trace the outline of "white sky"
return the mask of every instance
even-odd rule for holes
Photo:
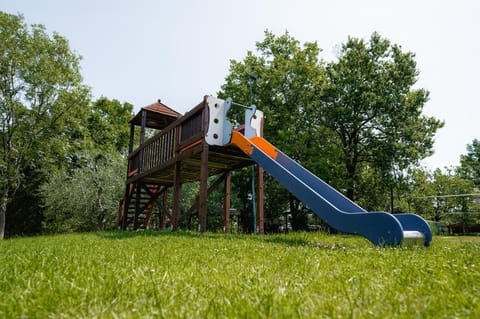
[[[335,58],[336,47],[347,40],[348,36],[367,38],[375,31],[407,50],[415,52],[420,75],[418,86],[430,90],[430,99],[425,108],[425,113],[445,121],[446,125],[436,136],[435,155],[425,160],[425,165],[432,169],[458,164],[460,154],[466,154],[466,146],[475,138],[480,138],[478,123],[480,119],[479,103],[476,93],[479,88],[480,64],[479,59],[480,1],[470,0],[443,1],[387,0],[337,0],[333,1],[297,0],[207,0],[201,1],[171,0],[0,0],[0,10],[9,13],[23,13],[28,24],[44,24],[48,31],[56,31],[70,41],[71,48],[83,57],[81,64],[85,83],[91,87],[95,97],[105,96],[134,104],[137,109],[161,98],[164,103],[183,113],[197,104],[205,94],[215,94],[223,83],[228,71],[230,59],[242,60],[248,50],[253,50],[257,41],[262,41],[264,31],[268,29],[279,35],[287,30],[302,43],[316,41],[323,50],[322,58],[329,61]]]

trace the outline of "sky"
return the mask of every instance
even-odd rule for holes
[[[321,58],[327,61],[334,61],[339,47],[349,36],[368,40],[371,34],[376,31],[392,42],[401,45],[404,51],[414,52],[420,73],[416,87],[428,89],[431,98],[424,107],[424,114],[445,121],[445,127],[439,130],[435,139],[435,154],[422,162],[428,169],[443,168],[458,165],[460,155],[466,153],[466,145],[479,138],[480,107],[478,98],[480,66],[480,44],[478,33],[480,29],[480,0],[422,0],[356,0],[317,1],[313,0],[174,0],[76,0],[0,0],[0,10],[12,14],[23,14],[27,24],[42,24],[51,32],[55,31],[69,40],[71,49],[82,56],[81,66],[85,84],[91,87],[94,98],[102,96],[134,104],[135,110],[159,100],[183,114],[199,103],[205,95],[218,93],[228,72],[231,59],[242,60],[248,50],[255,50],[255,43],[262,40],[267,29],[279,35],[287,31],[300,42],[317,42],[322,51]]]

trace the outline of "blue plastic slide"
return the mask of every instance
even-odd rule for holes
[[[430,228],[426,221],[418,215],[410,214],[392,214],[384,212],[368,212],[349,199],[283,153],[261,137],[255,136],[249,139],[239,132],[232,132],[231,143],[237,146],[268,172],[273,177],[300,200],[304,203],[317,215],[331,227],[341,232],[362,235],[376,245],[387,246],[394,246],[410,244],[422,244],[429,247],[432,237]]]

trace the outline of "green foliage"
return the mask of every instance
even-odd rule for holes
[[[224,224],[224,187],[220,184],[216,189],[211,192],[208,198],[207,207],[207,228],[209,231],[222,232]],[[235,196],[231,200],[231,204],[235,205]]]
[[[120,103],[117,99],[110,100],[104,97],[102,97],[93,103],[91,114],[88,117],[88,132],[96,148],[108,151],[112,150],[127,156],[130,133],[130,128],[128,124],[133,115],[133,105],[126,103]]]
[[[437,130],[443,126],[442,122],[422,114],[422,109],[428,98],[428,92],[422,89],[411,89],[417,80],[418,73],[413,53],[403,53],[400,47],[374,33],[368,43],[360,39],[350,38],[341,47],[337,61],[327,64],[326,69],[327,83],[323,92],[319,117],[323,126],[329,128],[337,137],[338,145],[342,151],[342,158],[347,180],[347,196],[353,199],[362,168],[361,163],[366,163],[381,176],[384,185],[391,185],[401,172],[432,153],[433,138]]]
[[[294,158],[300,160],[306,157],[302,155],[307,149],[301,142],[305,141],[308,146],[315,144],[311,139],[311,131],[316,127],[307,124],[313,120],[311,115],[316,105],[315,101],[318,97],[324,77],[318,55],[320,50],[316,43],[306,43],[302,46],[288,33],[278,37],[267,31],[264,40],[256,44],[258,56],[249,51],[242,62],[231,60],[230,73],[226,78],[226,82],[219,93],[220,97],[232,97],[234,101],[249,104],[249,80],[252,75],[257,78],[253,86],[253,103],[260,107],[265,114],[264,135],[276,145],[283,149]],[[237,122],[243,123],[243,118],[236,117]]]
[[[44,202],[44,216],[43,227],[48,232],[67,232],[112,229],[116,224],[118,202],[124,193],[125,162],[122,157],[113,155],[98,153],[88,153],[83,156],[85,165],[69,174],[65,172],[57,172],[50,176],[47,182],[39,188]]]
[[[362,238],[350,236],[329,236],[318,233],[291,233],[287,235],[262,236],[185,233],[121,232],[104,233],[76,234],[11,239],[0,243],[0,317],[5,318],[209,318],[476,318],[480,310],[478,299],[480,276],[480,242],[478,237],[436,237],[428,249],[420,248],[378,249]]]
[[[480,187],[480,142],[478,139],[474,139],[471,144],[467,145],[467,154],[461,155],[460,160],[460,166],[458,169],[459,174],[465,178],[472,180],[477,188]]]
[[[463,219],[465,222],[468,215],[462,214],[466,212],[471,212],[474,208],[474,203],[470,198],[462,196],[454,196],[457,195],[468,194],[472,193],[473,187],[473,181],[465,179],[455,174],[453,170],[448,170],[444,172],[437,168],[433,173],[421,170],[415,170],[412,175],[412,188],[408,199],[412,211],[434,221],[445,221],[449,223],[456,222]],[[453,195],[453,197],[446,197]]]
[[[11,234],[39,232],[41,222],[48,231],[65,231],[109,228],[113,224],[112,219],[117,210],[124,177],[123,161],[118,154],[125,154],[128,146],[129,129],[128,124],[133,108],[130,104],[101,98],[92,104],[89,89],[83,85],[79,67],[80,57],[70,50],[67,39],[55,33],[50,35],[42,25],[26,26],[23,16],[0,13],[0,115],[0,136],[1,140],[0,165],[1,208],[0,213],[0,237],[3,237],[3,217],[7,211],[12,220],[8,223]],[[41,204],[42,200],[46,202],[45,211]]]
[[[256,53],[249,51],[243,61],[231,60],[230,71],[218,96],[225,98],[229,97],[238,102],[249,104],[250,98],[250,83],[252,87],[253,102],[265,113],[264,136],[276,146],[290,156],[321,176],[328,176],[324,173],[334,171],[337,166],[327,159],[327,155],[318,160],[318,154],[327,154],[338,152],[328,141],[331,135],[316,125],[314,116],[325,77],[323,68],[318,56],[320,51],[316,43],[306,43],[302,45],[287,32],[280,36],[275,36],[272,32],[266,31],[264,41],[256,43]],[[265,186],[265,202],[267,207],[265,216],[268,229],[270,221],[274,223],[289,206],[289,197],[285,191],[280,189],[274,180],[266,179]],[[244,123],[243,110],[233,110],[233,119],[238,123]],[[243,189],[250,189],[249,173],[245,173],[244,184],[239,186]],[[251,212],[251,208],[245,207],[242,215],[244,220],[248,220],[247,214]],[[246,197],[240,196],[247,203]],[[252,83],[252,76],[256,79]]]
[[[289,199],[289,192],[280,184],[269,175],[265,173],[265,184],[268,189],[269,190],[265,189],[264,207],[265,229],[267,233],[277,232],[282,224],[283,225],[284,218],[284,214],[288,209],[288,205],[285,201]]]
[[[231,207],[235,208],[239,214],[239,226],[242,232],[253,232],[253,210],[251,180],[252,176],[251,167],[246,167],[240,170],[237,170],[232,173],[232,188],[237,199],[235,203],[231,202]],[[265,200],[272,193],[265,189]],[[266,206],[265,208],[265,218],[270,215]],[[264,226],[268,227],[268,221],[266,221]],[[270,185],[266,180],[264,185]],[[264,200],[268,203],[270,201]]]
[[[362,172],[358,179],[356,183],[356,203],[368,211],[388,211],[389,207],[388,203],[389,199],[388,195],[383,188],[381,179],[376,172],[367,165],[361,165],[360,171]],[[345,182],[345,189],[347,184]]]
[[[342,45],[337,60],[326,64],[319,59],[320,50],[316,43],[306,43],[302,45],[287,32],[279,37],[267,30],[263,41],[257,43],[255,52],[249,51],[242,61],[232,60],[228,74],[219,96],[248,104],[250,92],[253,94],[253,101],[265,114],[264,136],[276,146],[318,176],[348,196],[357,200],[369,210],[409,210],[402,197],[408,187],[408,169],[417,166],[418,161],[432,154],[434,134],[444,123],[422,113],[424,104],[428,101],[428,92],[423,89],[412,89],[418,77],[414,54],[410,52],[403,52],[400,46],[396,45],[374,33],[368,41],[352,38]],[[305,207],[268,177],[266,183],[265,204],[273,209],[266,209],[266,220],[278,220],[280,214],[290,208],[292,215],[302,218]],[[243,110],[234,110],[232,117],[237,123],[243,123]],[[244,178],[243,189],[248,189],[248,179]]]
[[[43,209],[41,206],[42,199],[38,187],[44,183],[47,178],[47,172],[44,170],[24,170],[24,178],[25,182],[20,185],[8,205],[7,208],[6,232],[7,236],[34,235],[42,233]]]
[[[74,133],[78,127],[80,118],[84,115],[84,107],[88,105],[89,95],[88,89],[81,85],[82,80],[79,69],[80,57],[71,51],[67,40],[56,33],[49,35],[42,25],[26,26],[22,15],[12,15],[0,12],[0,167],[0,238],[3,238],[4,223],[7,206],[17,190],[25,185],[28,171],[46,169],[64,162],[71,148],[75,148],[78,144],[69,142],[83,139]]]
[[[194,211],[189,211],[193,205],[197,205],[196,208],[198,207],[198,202],[199,186],[199,182],[188,183],[182,184],[181,212],[181,215],[186,217],[182,224],[182,229],[194,230],[198,230],[198,209],[192,210]],[[168,193],[170,198],[169,203],[173,203],[173,193],[172,191]]]

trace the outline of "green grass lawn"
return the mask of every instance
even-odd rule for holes
[[[0,318],[480,318],[480,237],[435,237],[430,248],[376,248],[363,238],[349,236],[330,236],[318,233],[297,233],[263,236],[185,233],[125,232],[107,232],[21,238],[0,241]]]

